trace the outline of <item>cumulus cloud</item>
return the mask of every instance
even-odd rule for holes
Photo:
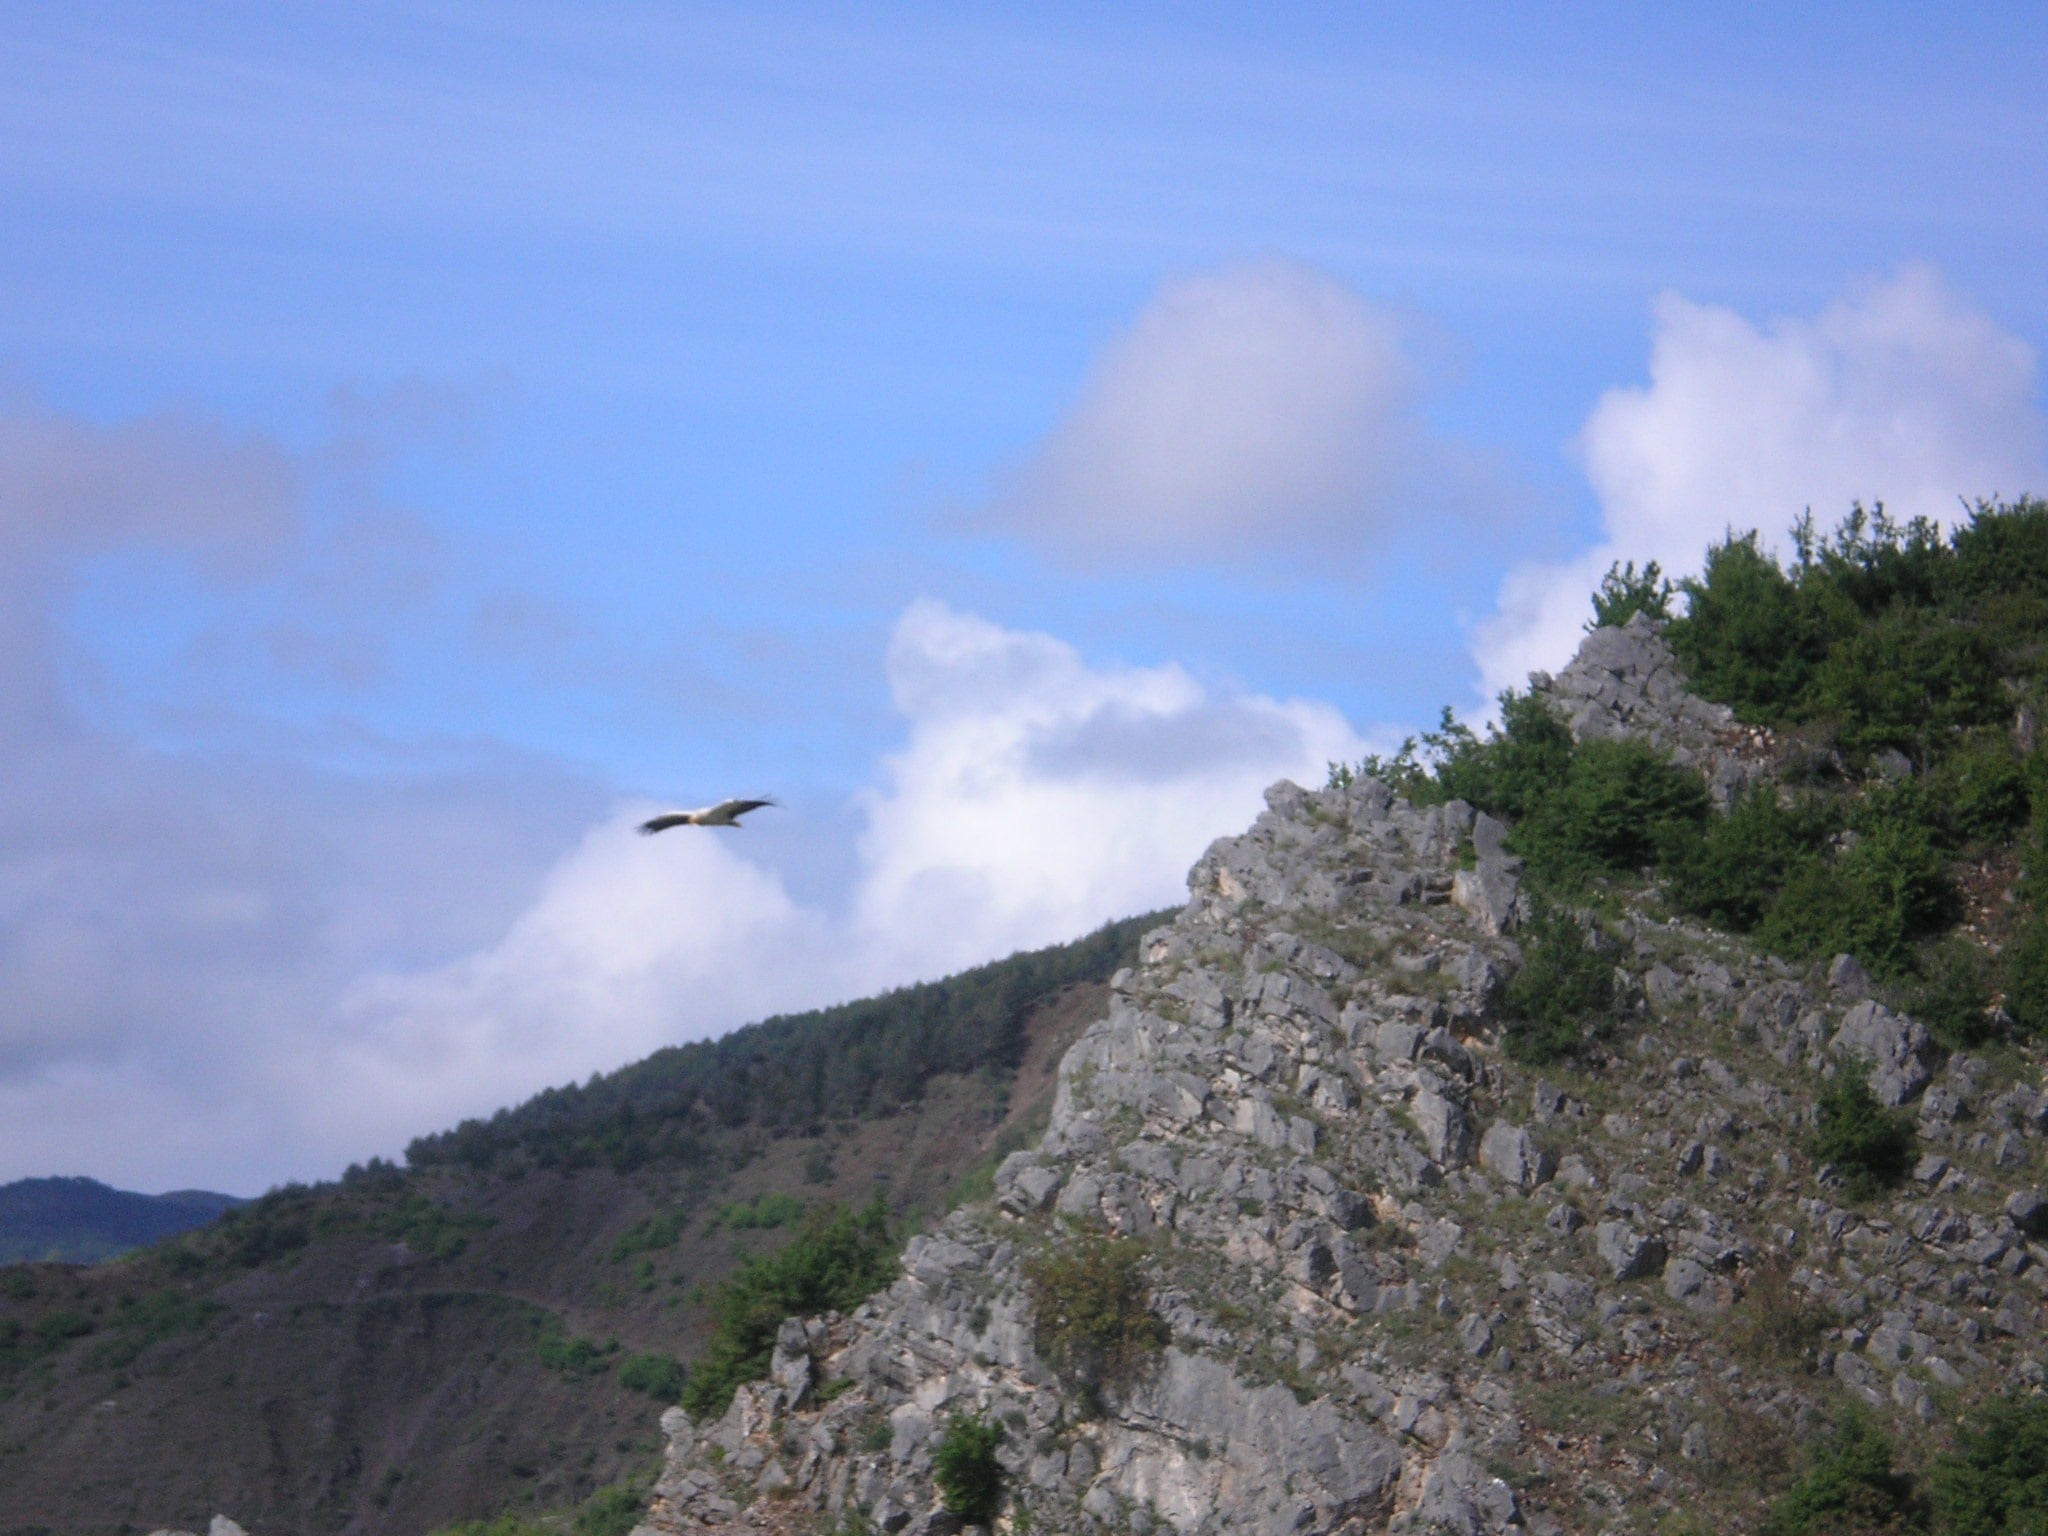
[[[1331,275],[1273,258],[1169,282],[1097,361],[1069,414],[1002,487],[987,512],[991,521],[1072,561],[1089,564],[1131,554],[1157,562],[1227,558],[1322,559],[1350,555],[1409,530],[1417,516],[1457,506],[1472,470],[1427,432],[1415,412],[1420,381],[1395,319]]]
[[[1657,301],[1648,385],[1607,391],[1587,419],[1578,446],[1601,508],[1604,534],[1597,546],[1561,563],[1518,568],[1504,582],[1497,616],[1477,631],[1475,648],[1488,694],[1568,659],[1588,611],[1587,596],[1612,561],[1657,559],[1673,574],[1696,571],[1706,547],[1730,528],[1777,536],[1808,508],[1828,527],[1855,502],[1883,502],[1894,516],[1954,521],[1964,499],[2031,492],[2048,483],[2033,350],[1954,294],[1932,268],[1913,265],[1887,280],[1864,283],[1811,319],[1781,317],[1759,326],[1732,311],[1667,294]]]
[[[427,1128],[680,1039],[701,1038],[768,1013],[837,1001],[1077,935],[1104,921],[1180,900],[1187,868],[1212,837],[1246,824],[1277,777],[1319,782],[1330,759],[1357,756],[1366,747],[1329,706],[1214,690],[1177,667],[1095,667],[1054,636],[1010,630],[930,600],[914,603],[896,623],[884,664],[906,736],[855,809],[864,821],[857,874],[840,901],[807,906],[794,900],[776,874],[751,859],[747,834],[633,834],[644,805],[621,805],[541,881],[537,896],[496,941],[448,965],[385,972],[353,986],[340,1007],[346,1043],[316,1061],[332,1102],[386,1122]]]
[[[1264,787],[1282,776],[1319,784],[1329,761],[1357,757],[1366,747],[1335,710],[1323,704],[1214,691],[1175,666],[1092,668],[1072,647],[1049,635],[1015,632],[928,600],[911,606],[897,625],[887,658],[892,691],[909,727],[906,745],[886,764],[886,785],[868,801],[863,873],[854,908],[855,927],[911,970],[931,974],[995,953],[1072,936],[1099,922],[1178,899],[1187,868],[1210,839],[1247,822]]]

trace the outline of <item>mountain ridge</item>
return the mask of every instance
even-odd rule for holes
[[[206,1223],[246,1201],[239,1197],[199,1190],[178,1190],[152,1195],[120,1190],[86,1176],[27,1177],[0,1186],[0,1265],[26,1261],[97,1263]]]

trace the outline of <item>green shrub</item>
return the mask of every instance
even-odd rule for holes
[[[1169,1334],[1165,1324],[1154,1314],[1140,1246],[1124,1239],[1088,1234],[1049,1255],[1028,1262],[1024,1267],[1037,1351],[1098,1410],[1102,1393],[1120,1390],[1163,1348]]]
[[[1730,704],[1745,718],[1775,723],[1807,717],[1802,705],[1825,645],[1825,629],[1810,603],[1802,602],[1798,587],[1752,533],[1729,538],[1708,551],[1701,577],[1682,582],[1689,611],[1666,628],[1667,637],[1686,667],[1693,687],[1703,696]]]
[[[733,1231],[772,1230],[802,1218],[806,1208],[804,1200],[780,1191],[765,1193],[751,1201],[730,1202],[718,1208],[710,1224],[712,1231],[721,1226]]]
[[[979,1414],[949,1416],[932,1448],[933,1475],[945,1508],[968,1524],[992,1526],[1001,1496],[1002,1470],[995,1454],[1003,1434],[1000,1425]]]
[[[535,1354],[542,1365],[561,1374],[574,1378],[586,1378],[600,1374],[606,1369],[608,1356],[616,1352],[617,1343],[601,1346],[587,1339],[571,1338],[562,1332],[559,1320],[550,1318],[543,1323],[535,1342]]]
[[[638,1391],[667,1405],[681,1401],[687,1377],[686,1369],[672,1358],[651,1354],[634,1354],[620,1365],[618,1375],[619,1383],[629,1390]]]
[[[1601,955],[1577,917],[1564,907],[1539,899],[1522,941],[1525,962],[1505,990],[1506,1021],[1502,1043],[1511,1057],[1524,1063],[1539,1064],[1570,1056],[1609,1031],[1617,1011],[1613,965]]]
[[[51,1345],[85,1336],[95,1331],[95,1324],[89,1316],[74,1309],[59,1309],[44,1314],[35,1322],[34,1331],[41,1342]]]
[[[2048,1401],[2037,1395],[2012,1394],[1983,1404],[1960,1436],[1957,1451],[1937,1459],[1928,1479],[1937,1530],[1944,1536],[2041,1536],[2048,1531]]]
[[[1639,612],[1661,622],[1671,618],[1670,605],[1675,589],[1655,560],[1648,561],[1640,574],[1632,561],[1612,563],[1592,598],[1593,616],[1586,626],[1587,630],[1623,626]]]
[[[1727,813],[1694,824],[1668,823],[1659,852],[1673,902],[1721,927],[1746,933],[1761,921],[1796,868],[1818,862],[1834,825],[1826,814],[1810,797],[1785,803],[1771,786],[1759,786],[1738,797]]]
[[[688,1219],[682,1212],[673,1212],[640,1220],[615,1239],[608,1256],[616,1263],[642,1253],[661,1251],[671,1248],[679,1241]]]
[[[1523,820],[1513,831],[1514,846],[1540,874],[1557,884],[1575,885],[1596,874],[1633,874],[1654,862],[1661,847],[1703,826],[1712,812],[1698,774],[1677,768],[1640,740],[1592,740],[1579,745],[1568,760],[1561,778],[1529,795]]]
[[[1919,956],[1918,975],[1903,991],[1907,1011],[1926,1026],[1942,1044],[1952,1049],[1974,1048],[1988,1041],[1995,1032],[1995,1018],[1992,1012],[1992,967],[1988,957],[1967,939],[1952,936],[1926,948]]]
[[[1807,1144],[1809,1155],[1820,1163],[1832,1164],[1842,1176],[1850,1196],[1865,1200],[1903,1180],[1913,1164],[1916,1127],[1910,1114],[1882,1106],[1868,1085],[1862,1064],[1850,1061],[1822,1088],[1818,1099],[1819,1125]]]
[[[1951,912],[1953,896],[1937,846],[1926,826],[1901,819],[1872,820],[1851,849],[1830,862],[1807,860],[1794,864],[1785,886],[1756,929],[1758,939],[1773,952],[1793,958],[1819,958],[1838,953],[1853,954],[1877,975],[1896,979],[1912,973],[1915,941],[1942,928]]]
[[[99,1369],[124,1369],[154,1343],[179,1334],[200,1331],[216,1316],[227,1310],[219,1303],[172,1289],[139,1296],[124,1296],[118,1301],[106,1326],[109,1336],[93,1348],[89,1363]]]
[[[2000,957],[2005,1007],[2023,1033],[2036,1038],[2048,1034],[2048,917],[2036,911],[2024,921]]]
[[[570,1526],[571,1536],[627,1536],[642,1523],[648,1500],[647,1491],[641,1486],[622,1484],[598,1491],[577,1511]]]
[[[765,1374],[781,1323],[790,1316],[849,1310],[895,1277],[897,1246],[889,1237],[885,1212],[878,1199],[860,1212],[821,1211],[781,1250],[746,1262],[710,1296],[714,1326],[704,1359],[691,1374],[682,1394],[682,1406],[700,1420],[723,1411],[739,1385]]]
[[[553,1536],[545,1528],[508,1513],[488,1519],[461,1522],[436,1529],[431,1536]]]
[[[1577,749],[1566,725],[1538,694],[1510,690],[1500,695],[1501,720],[1483,741],[1445,710],[1439,730],[1423,737],[1435,766],[1432,800],[1461,799],[1491,813],[1518,821],[1532,814],[1565,780]]]
[[[2002,738],[1978,741],[1943,764],[1939,777],[1940,791],[1963,838],[1988,843],[2008,837],[2027,825],[2033,804],[2028,769]]]
[[[1926,1529],[1909,1477],[1894,1470],[1892,1444],[1861,1412],[1847,1416],[1836,1433],[1815,1449],[1804,1477],[1777,1499],[1761,1529],[1763,1536],[1910,1536]]]

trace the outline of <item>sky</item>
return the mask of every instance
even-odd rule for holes
[[[535,4],[0,4],[0,1178],[82,1173],[132,1188],[256,1191],[312,1177],[668,1044],[953,970],[1175,901],[1208,841],[1243,829],[1275,779],[1304,782],[1569,659],[1599,575],[1620,558],[1687,572],[1730,527],[1777,539],[1806,508],[1829,524],[1859,500],[1952,521],[1972,499],[2048,492],[2048,134],[2035,103],[2048,17],[2038,6],[1571,7]],[[780,799],[738,831],[634,834],[649,812],[736,794]]]

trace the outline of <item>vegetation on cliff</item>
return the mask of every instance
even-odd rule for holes
[[[1503,694],[1499,722],[1483,736],[1446,711],[1438,729],[1342,772],[1379,776],[1424,804],[1458,798],[1514,823],[1512,842],[1539,888],[1580,897],[1603,879],[1655,876],[1674,906],[1798,961],[1847,952],[1904,993],[1918,1015],[1952,1045],[1973,1045],[1999,1025],[1992,1003],[2023,1033],[2048,1031],[2048,929],[2033,880],[2013,877],[2038,863],[2048,828],[2048,757],[2037,729],[2048,694],[2048,502],[1982,505],[1953,533],[1856,509],[1828,536],[1806,519],[1794,528],[1789,566],[1763,547],[1756,532],[1732,535],[1709,551],[1701,576],[1672,587],[1655,568],[1615,567],[1594,599],[1596,620],[1622,623],[1639,611],[1659,619],[1696,692],[1772,735],[1776,777],[1743,793],[1723,815],[1713,814],[1698,775],[1672,765],[1641,741],[1577,741],[1538,690]],[[1533,1018],[1531,1040],[1556,1034]],[[1950,938],[1966,922],[1971,944]]]

